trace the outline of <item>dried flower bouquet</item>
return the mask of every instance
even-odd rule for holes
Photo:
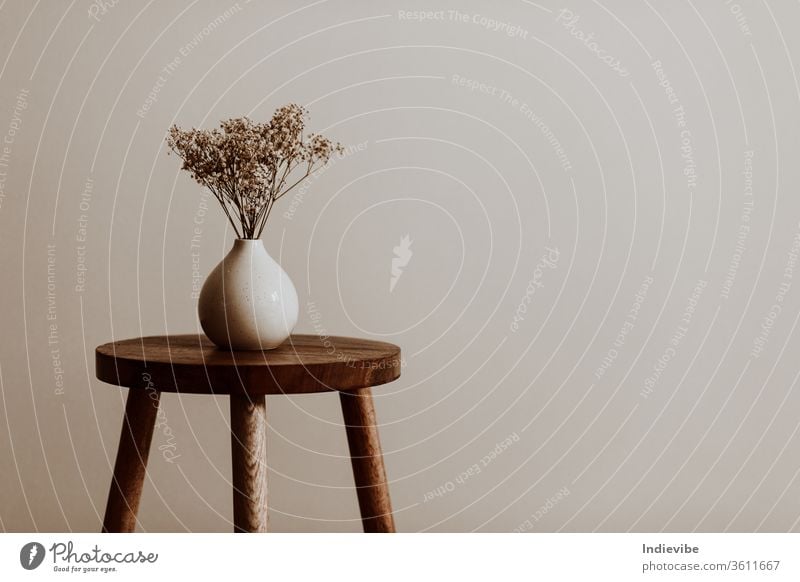
[[[183,159],[182,169],[187,170],[193,179],[210,190],[220,203],[236,233],[238,238],[251,239],[260,238],[274,203],[325,164],[335,152],[342,153],[343,147],[318,134],[304,134],[307,110],[296,104],[289,104],[277,109],[269,123],[256,123],[246,117],[223,121],[218,129],[206,130],[194,129],[184,130],[172,125],[167,140],[168,147]]]

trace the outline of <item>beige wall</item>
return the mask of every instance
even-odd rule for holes
[[[311,107],[312,126],[354,148],[293,201],[284,199],[263,237],[302,295],[300,331],[313,332],[312,310],[326,332],[386,339],[402,345],[406,363],[401,380],[375,392],[398,527],[404,531],[799,530],[800,504],[796,327],[800,310],[795,257],[800,242],[798,37],[793,31],[800,9],[793,3],[572,2],[572,18],[551,2],[439,2],[432,20],[415,21],[410,13],[431,3],[312,2],[107,2],[1,2],[0,8],[0,217],[3,307],[0,311],[0,527],[6,530],[98,530],[118,436],[124,392],[93,379],[93,347],[110,339],[197,330],[192,276],[204,277],[232,243],[222,215],[163,150],[169,124],[205,126],[238,114],[266,120],[277,106],[293,100]],[[146,531],[228,531],[231,517],[228,415],[225,399],[167,396],[155,441],[140,519]],[[357,506],[335,397],[270,398],[271,527],[285,531],[358,531]],[[390,293],[391,251],[408,234],[412,258]]]

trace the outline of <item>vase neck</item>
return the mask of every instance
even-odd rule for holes
[[[259,238],[260,239],[254,239],[238,238],[234,240],[233,248],[242,247],[258,247],[263,246],[263,240]]]
[[[266,248],[261,239],[244,239],[239,238],[235,239],[232,247],[228,253],[234,255],[247,256],[269,254],[266,250]]]

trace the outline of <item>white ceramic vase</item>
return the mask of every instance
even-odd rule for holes
[[[294,285],[285,271],[267,252],[261,239],[237,239],[230,251],[208,276],[200,293],[198,311],[201,327],[210,340],[222,349],[245,350],[266,350],[276,348],[288,338],[297,322],[299,313],[298,297]]]

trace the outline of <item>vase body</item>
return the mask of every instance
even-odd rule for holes
[[[266,350],[276,348],[288,338],[297,322],[299,313],[299,304],[295,287],[287,274],[269,254],[260,239],[237,239],[230,251],[208,276],[201,290],[198,306],[198,313],[201,326],[207,337],[220,348],[236,350]]]

